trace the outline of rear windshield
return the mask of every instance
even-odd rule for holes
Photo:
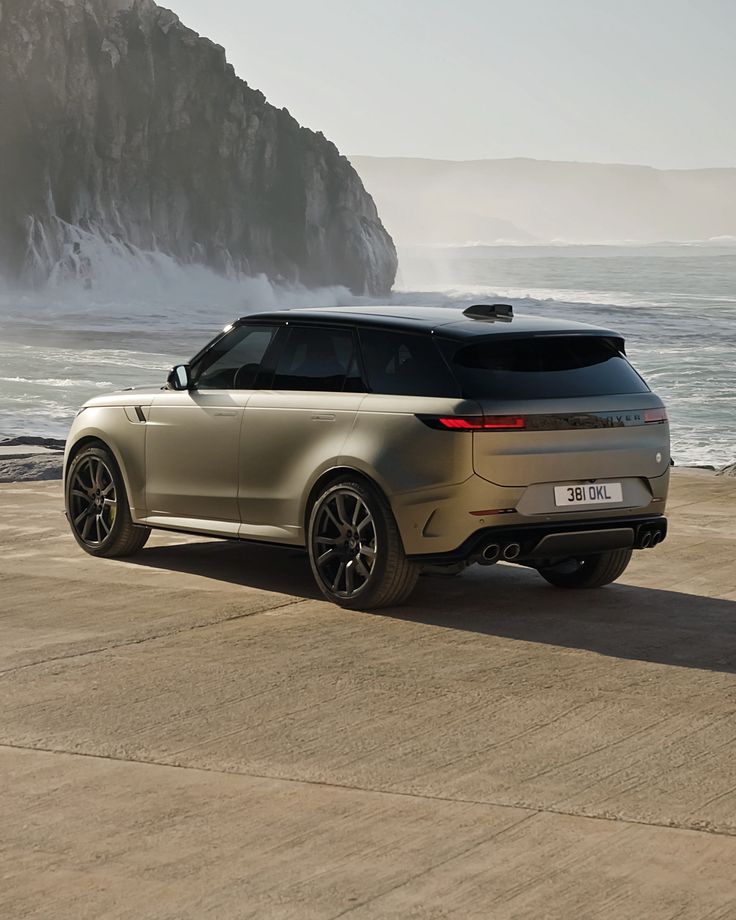
[[[499,338],[480,342],[457,349],[449,358],[466,398],[529,399],[614,395],[649,392],[648,387],[622,354],[614,341],[601,337],[571,336],[550,336],[525,339]]]

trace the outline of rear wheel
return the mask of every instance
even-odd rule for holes
[[[107,448],[100,444],[83,448],[71,461],[66,479],[66,506],[67,516],[74,536],[80,546],[91,555],[105,557],[121,557],[131,555],[142,549],[150,535],[150,528],[133,524],[123,480],[115,459]]]
[[[632,554],[632,549],[620,549],[605,553],[578,557],[553,568],[542,568],[538,570],[544,579],[554,586],[562,588],[596,588],[604,586],[613,582],[622,575],[631,560]]]
[[[346,478],[328,485],[313,504],[308,527],[308,546],[312,570],[319,588],[328,599],[341,606],[351,609],[372,609],[400,604],[408,599],[416,584],[421,567],[407,559],[396,523],[387,500],[378,490],[365,483]]]

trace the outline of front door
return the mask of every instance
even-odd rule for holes
[[[214,344],[192,367],[193,390],[187,391],[163,391],[153,402],[147,426],[146,453],[146,502],[149,516],[164,525],[166,518],[176,518],[179,526],[189,526],[193,529],[231,530],[235,535],[239,524],[238,492],[240,437],[244,410],[251,395],[260,364],[276,330],[275,326],[256,324],[239,324]]]
[[[166,391],[153,402],[147,427],[146,454],[146,500],[149,516],[161,516],[209,521],[238,522],[237,493],[239,439],[245,401],[241,395],[224,390],[193,392]]]

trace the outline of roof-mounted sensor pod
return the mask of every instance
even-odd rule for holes
[[[477,304],[469,307],[463,311],[464,315],[470,318],[488,321],[495,321],[499,320],[509,322],[513,320],[513,306],[506,304]]]

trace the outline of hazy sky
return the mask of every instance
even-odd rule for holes
[[[416,156],[461,159],[511,156],[651,164],[660,167],[736,166],[736,0],[351,0],[158,0],[172,7],[186,24],[223,45],[239,75],[264,92],[271,103],[286,107],[302,124],[322,131],[346,153]]]

